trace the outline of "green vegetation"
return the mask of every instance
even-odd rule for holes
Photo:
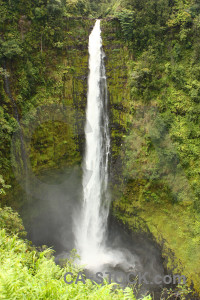
[[[119,139],[118,148],[121,159],[116,160],[116,174],[119,174],[120,161],[123,176],[119,176],[115,189],[113,208],[114,214],[133,229],[145,230],[146,225],[159,243],[163,245],[163,254],[166,258],[166,266],[170,269],[186,274],[189,280],[189,285],[193,281],[195,289],[199,292],[200,264],[199,254],[200,206],[200,184],[199,161],[200,153],[199,88],[200,83],[199,70],[199,23],[200,5],[195,1],[151,1],[124,0],[114,1],[110,12],[118,21],[120,25],[116,25],[117,21],[112,21],[112,25],[108,25],[115,36],[110,46],[114,46],[117,39],[122,46],[119,51],[126,50],[123,56],[125,58],[124,67],[127,77],[126,98],[121,97],[121,115],[127,122],[123,124],[119,117],[112,131]],[[113,54],[108,49],[108,67]],[[119,76],[112,86],[114,88],[120,80]],[[121,63],[116,52],[117,61]],[[108,78],[108,86],[112,79]],[[121,182],[120,189],[117,183]]]
[[[70,259],[65,262],[63,268],[55,264],[52,249],[48,249],[38,250],[32,246],[31,246],[29,242],[20,238],[24,230],[22,223],[17,213],[13,213],[12,209],[7,208],[3,209],[0,209],[0,223],[1,227],[0,232],[0,261],[1,265],[0,276],[0,299],[53,299],[107,299],[136,299],[131,289],[127,287],[124,291],[113,284],[108,284],[105,280],[104,285],[93,284],[91,280],[85,280],[85,284],[82,282],[75,283],[79,271],[83,270],[75,263],[76,254],[73,251]],[[74,277],[74,282],[69,285],[64,282],[64,276],[67,272],[71,272]],[[143,300],[151,300],[151,297],[143,297]]]
[[[87,46],[90,27],[94,22],[91,18],[80,19],[84,10],[87,18],[90,14],[90,9],[86,10],[86,0],[81,7],[81,1],[69,1],[65,2],[53,1],[45,1],[24,3],[16,1],[1,1],[1,14],[0,29],[1,33],[0,48],[0,95],[1,99],[0,118],[0,172],[6,183],[14,187],[14,193],[8,193],[8,197],[1,200],[8,205],[14,205],[18,209],[23,206],[19,198],[16,202],[13,196],[18,198],[22,192],[15,179],[12,167],[19,173],[24,174],[25,164],[19,137],[16,143],[12,140],[12,136],[17,137],[23,134],[26,152],[30,159],[30,166],[37,175],[42,171],[74,165],[81,162],[81,154],[83,150],[83,125],[87,90],[88,56]],[[15,159],[11,162],[11,143],[15,157],[19,157],[17,165]],[[17,114],[21,120],[20,131],[16,116]],[[6,78],[8,87],[5,86]]]
[[[200,146],[200,130],[199,126],[200,98],[200,6],[197,0],[124,0],[110,1],[68,0],[10,1],[0,0],[0,172],[0,191],[1,203],[22,210],[24,203],[19,196],[22,192],[14,176],[12,165],[21,173],[21,167],[12,162],[10,157],[12,136],[19,128],[17,113],[21,121],[21,128],[30,162],[30,166],[38,176],[47,170],[80,164],[84,142],[82,132],[85,110],[87,87],[88,61],[88,36],[95,17],[105,17],[102,24],[104,49],[107,57],[106,64],[110,102],[110,110],[112,149],[112,159],[113,213],[133,230],[146,230],[146,226],[163,248],[166,268],[184,274],[189,280],[189,284],[193,282],[195,290],[199,293],[200,263],[200,175],[199,168]],[[0,292],[6,300],[12,292],[20,298],[32,299],[41,297],[50,299],[72,297],[97,297],[116,299],[120,294],[114,294],[111,286],[94,287],[89,283],[80,287],[81,295],[75,285],[68,289],[63,281],[64,270],[54,264],[52,258],[48,259],[50,249],[40,253],[19,237],[21,229],[23,235],[23,226],[17,216],[8,209],[1,210],[1,256],[6,258],[2,268]],[[17,156],[21,155],[20,145],[16,142],[14,149]],[[6,77],[9,88],[6,88]],[[66,267],[69,271],[69,262]]]

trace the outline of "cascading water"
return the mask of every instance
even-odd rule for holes
[[[89,69],[88,90],[85,131],[86,143],[85,154],[83,166],[83,178],[82,182],[83,188],[83,203],[80,214],[75,216],[75,245],[81,258],[81,264],[84,264],[90,271],[99,270],[108,264],[112,268],[118,266],[122,269],[126,270],[135,266],[135,257],[127,249],[119,248],[115,249],[110,245],[105,245],[106,236],[107,222],[109,210],[110,199],[108,189],[108,171],[110,147],[109,127],[108,104],[106,73],[104,62],[105,55],[102,48],[102,44],[100,24],[100,20],[97,20],[93,30],[89,38]]]
[[[106,79],[106,75],[104,63],[104,53],[102,49],[102,44],[100,24],[100,20],[97,20],[89,39],[89,68],[88,91],[86,117],[85,135],[86,137],[86,145],[83,169],[83,204],[79,226],[76,231],[76,246],[81,256],[82,262],[90,266],[97,263],[97,258],[99,259],[103,252],[106,227],[109,210],[109,195],[107,190],[108,180],[108,163],[110,147],[108,107],[108,103]]]

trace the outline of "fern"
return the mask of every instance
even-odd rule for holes
[[[127,287],[126,288],[124,291],[124,299],[131,300],[136,300],[135,295],[134,297],[133,290],[131,288]]]
[[[86,299],[100,299],[104,300],[121,299],[128,299],[136,300],[132,290],[128,287],[124,291],[116,286],[114,283],[110,284],[105,282],[104,285],[93,284],[90,280],[86,280],[85,285],[81,282],[75,285],[75,280],[71,285],[67,285],[64,281],[64,274],[67,272],[72,272],[75,278],[80,270],[80,267],[73,264],[76,257],[75,251],[72,254],[72,258],[66,261],[63,268],[55,264],[52,255],[52,249],[47,249],[39,253],[33,248],[31,249],[27,241],[22,240],[17,235],[9,236],[5,229],[0,229],[0,263],[1,267],[0,272],[0,299],[10,300],[14,299],[25,300],[45,299],[52,300],[59,299],[57,300]],[[151,298],[143,298],[147,300]]]

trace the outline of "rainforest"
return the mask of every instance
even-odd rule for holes
[[[0,0],[0,299],[102,299],[165,300],[169,299],[200,300],[200,4],[199,0],[7,0]]]

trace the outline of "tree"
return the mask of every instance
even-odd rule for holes
[[[21,56],[22,54],[22,48],[20,43],[19,40],[15,39],[10,39],[6,41],[0,41],[1,50],[0,53],[0,58],[6,58],[11,59],[17,56]]]

